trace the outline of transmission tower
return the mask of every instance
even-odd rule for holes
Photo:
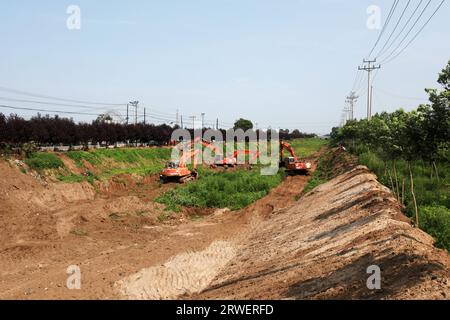
[[[380,69],[382,65],[375,65],[376,59],[372,60],[365,60],[364,58],[363,63],[366,65],[362,66],[358,66],[358,70],[368,71],[368,78],[367,99],[367,118],[370,122],[371,119],[372,113],[372,100],[371,79],[371,72],[376,69]]]
[[[135,123],[137,126],[138,118],[138,112],[137,112],[139,101],[133,101],[129,102],[130,105],[135,108]]]
[[[346,98],[346,103],[350,104],[349,105],[349,112],[350,112],[349,116],[350,120],[354,120],[354,107],[356,103],[359,96],[357,96],[355,92],[352,91]]]

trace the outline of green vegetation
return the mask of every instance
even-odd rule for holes
[[[130,164],[143,163],[149,160],[158,161],[163,159],[168,160],[171,155],[171,149],[165,148],[148,148],[144,149],[132,148],[128,148],[126,149],[98,149],[91,152],[95,154],[94,155],[99,157],[102,159],[109,158],[117,162],[125,163]]]
[[[249,120],[241,118],[236,121],[235,121],[234,125],[234,129],[237,130],[237,129],[241,129],[245,131],[252,129],[254,128],[253,123]]]
[[[221,173],[200,167],[199,170],[200,179],[184,186],[180,186],[160,196],[156,201],[165,204],[167,210],[177,212],[180,210],[180,206],[191,207],[214,208],[229,208],[232,210],[237,210],[247,206],[257,200],[267,195],[271,189],[277,186],[286,177],[286,173],[281,169],[277,175],[271,176],[262,176],[260,172],[260,166],[255,166],[251,171],[243,169]],[[299,155],[307,157],[318,151],[323,146],[327,144],[326,140],[315,138],[308,138],[291,141]]]
[[[67,183],[79,183],[85,181],[86,179],[84,176],[71,173],[72,174],[66,175],[60,175],[57,177],[59,181]]]
[[[168,160],[171,154],[171,150],[166,148],[150,148],[146,149],[130,148],[126,148],[122,149],[98,149],[90,151],[71,151],[66,154],[79,166],[83,168],[83,160],[93,165],[101,164],[103,160],[109,159],[119,163],[134,164],[140,164],[150,160],[156,161],[163,159]]]
[[[370,120],[350,121],[342,128],[334,128],[331,135],[334,142],[344,143],[351,151],[359,156],[359,161],[367,166],[375,172],[383,183],[390,188],[399,201],[405,204],[407,215],[414,218],[416,225],[436,237],[437,245],[450,250],[450,216],[448,212],[450,205],[450,61],[439,77],[438,82],[442,87],[441,91],[434,89],[425,89],[429,96],[430,104],[422,105],[409,113],[401,109],[391,113],[384,112],[376,115]]]
[[[171,150],[167,148],[150,148],[146,149],[130,148],[125,149],[98,149],[90,151],[70,151],[66,155],[73,160],[79,168],[85,168],[86,164],[94,165],[98,175],[95,179],[109,179],[115,175],[126,174],[133,174],[142,176],[159,173],[163,169],[164,165],[169,159],[171,155]],[[59,180],[77,182],[77,178],[72,175],[68,177],[63,177]]]
[[[306,138],[302,139],[297,139],[290,141],[289,142],[294,149],[298,157],[303,158],[301,157],[306,157],[310,156],[325,146],[330,142],[326,140],[319,138]]]
[[[436,245],[442,248],[446,248],[450,251],[450,211],[447,207],[443,206],[421,206],[420,208],[422,223],[423,228],[427,230],[427,232],[437,239]]]
[[[271,189],[279,184],[285,178],[285,173],[281,172],[273,176],[261,176],[259,170],[248,171],[243,169],[237,171],[221,173],[213,172],[205,170],[201,175],[200,179],[185,186],[179,187],[164,194],[155,201],[170,206],[176,205],[190,207],[217,208],[229,208],[232,210],[237,210],[246,206],[268,194]]]
[[[83,160],[93,165],[97,165],[101,162],[101,158],[99,157],[95,151],[91,152],[81,151],[68,151],[67,156],[73,160],[76,164],[80,168],[84,167]]]
[[[309,181],[303,192],[304,194],[309,192],[318,186],[330,180],[338,175],[343,173],[353,165],[353,161],[351,156],[344,152],[336,151],[329,149],[322,154],[319,159],[317,168],[312,177]]]
[[[60,158],[54,154],[52,153],[32,153],[29,157],[25,159],[25,163],[32,169],[39,171],[41,171],[47,169],[56,169],[63,168],[64,164]]]

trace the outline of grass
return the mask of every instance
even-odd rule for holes
[[[436,239],[436,246],[443,248],[445,248],[450,251],[450,209],[444,206],[420,206],[421,218],[421,223],[423,228],[431,235]]]
[[[318,186],[328,181],[338,175],[346,171],[351,165],[351,158],[349,158],[348,154],[343,152],[336,152],[330,149],[322,154],[319,159],[317,168],[312,177],[309,181],[304,190],[303,194],[307,193],[311,191]]]
[[[310,156],[325,146],[329,143],[327,140],[319,138],[307,138],[303,139],[298,139],[290,141],[289,142],[294,149],[298,157],[302,158],[303,157],[308,157]]]
[[[67,183],[79,183],[85,181],[86,179],[84,176],[71,173],[72,174],[66,175],[60,175],[57,177],[59,181]]]
[[[35,170],[37,171],[41,171],[47,169],[56,169],[63,168],[64,164],[60,158],[56,155],[52,153],[46,153],[42,152],[44,153],[34,153],[24,160],[24,161],[30,168]]]
[[[135,148],[128,148],[124,149],[98,149],[90,151],[71,151],[67,153],[67,156],[72,159],[79,168],[85,168],[86,162],[95,167],[97,174],[96,178],[101,180],[105,179],[109,179],[114,176],[122,174],[127,174],[144,176],[158,173],[163,169],[164,165],[170,158],[171,154],[171,150],[167,148],[149,148],[145,149]],[[72,176],[62,178],[62,180],[77,182],[77,178]]]
[[[208,171],[202,172],[200,179],[185,186],[182,186],[165,193],[155,200],[158,202],[164,204],[168,207],[181,206],[190,207],[213,208],[229,208],[232,210],[237,210],[247,206],[257,200],[267,195],[269,191],[280,183],[285,178],[285,173],[281,172],[273,176],[261,176],[259,170],[248,171],[243,169],[231,172],[219,173]]]
[[[67,154],[68,157],[74,161],[77,166],[81,168],[85,166],[84,165],[83,160],[93,165],[97,165],[101,163],[101,159],[99,155],[98,156],[95,152],[79,151],[69,151]]]
[[[414,179],[414,189],[419,209],[419,227],[436,238],[436,246],[450,250],[450,165],[447,163],[438,163],[439,179],[432,175],[432,167],[428,164],[420,161],[412,165],[412,171]],[[359,155],[359,162],[369,168],[376,173],[380,181],[394,192],[399,194],[399,198],[404,201],[406,215],[412,218],[415,214],[410,187],[410,181],[408,167],[406,162],[402,160],[397,161],[395,165],[397,173],[398,188],[399,192],[397,192],[397,183],[395,182],[394,167],[394,163],[390,161],[385,164],[376,153],[366,151]],[[405,191],[403,194],[403,181]]]
[[[167,148],[150,148],[146,149],[130,148],[125,149],[97,149],[89,153],[93,154],[94,161],[99,158],[100,159],[108,158],[120,163],[133,164],[137,164],[145,162],[149,160],[158,161],[163,159],[168,160],[171,155],[171,150]],[[85,160],[89,161],[88,159]]]
[[[239,170],[219,173],[205,168],[199,168],[200,179],[167,192],[155,200],[158,202],[166,205],[166,210],[176,212],[180,211],[180,207],[221,208],[228,208],[232,210],[237,210],[245,207],[267,195],[271,189],[280,184],[286,176],[285,170],[280,170],[277,175],[269,176],[262,176],[260,173],[260,166],[255,166],[253,170],[237,169]],[[325,139],[314,138],[289,141],[294,147],[299,156],[304,157],[310,156],[319,150],[328,143]]]

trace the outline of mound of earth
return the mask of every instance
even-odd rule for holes
[[[192,298],[209,299],[415,299],[445,299],[450,297],[450,257],[447,252],[433,247],[434,240],[427,234],[411,226],[409,220],[402,215],[400,206],[388,189],[381,185],[365,166],[356,168],[313,190],[292,207],[274,213],[270,219],[262,222],[252,230],[236,251],[236,256],[222,270],[205,290]],[[378,266],[381,271],[381,290],[368,290],[367,281],[370,276],[371,266]]]
[[[450,258],[447,252],[434,248],[432,237],[413,227],[408,219],[402,214],[400,205],[388,190],[377,181],[376,176],[365,167],[356,167],[308,193],[297,202],[281,209],[268,201],[282,192],[283,186],[272,192],[272,196],[257,202],[244,211],[245,215],[251,214],[251,207],[255,214],[247,228],[226,242],[214,243],[203,251],[183,253],[172,257],[164,263],[140,271],[117,282],[116,286],[123,297],[137,299],[352,299],[445,299],[449,297]],[[373,267],[380,271],[381,285],[379,289],[367,286],[372,283]]]

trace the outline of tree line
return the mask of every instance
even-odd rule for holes
[[[411,192],[414,203],[417,225],[418,221],[417,205],[414,192],[414,181],[412,168],[419,161],[428,165],[435,178],[439,181],[438,162],[449,163],[450,157],[450,61],[439,75],[438,79],[441,89],[426,89],[430,103],[421,105],[415,110],[408,112],[402,109],[389,113],[385,112],[375,115],[370,121],[366,119],[349,121],[342,127],[333,129],[331,135],[332,141],[337,144],[343,144],[358,153],[362,150],[369,150],[379,156],[385,164],[385,171],[388,170],[387,165],[391,165],[393,176],[393,188],[398,196],[400,187],[397,178],[397,161],[403,161],[407,163],[409,173]],[[389,175],[391,171],[387,171]]]
[[[72,118],[64,118],[57,115],[53,116],[37,114],[28,120],[15,114],[6,116],[0,112],[0,142],[4,146],[19,147],[23,144],[32,142],[38,146],[44,146],[65,145],[69,146],[80,145],[95,145],[100,144],[113,145],[117,143],[125,143],[129,142],[143,144],[167,145],[171,143],[170,139],[173,131],[179,128],[178,126],[170,126],[166,124],[157,125],[140,123],[136,124],[126,124],[112,123],[100,117],[91,123],[76,123]],[[287,140],[315,136],[310,134],[302,133],[298,130],[291,131],[287,130],[280,130],[280,138]],[[224,137],[226,131],[222,129]]]

